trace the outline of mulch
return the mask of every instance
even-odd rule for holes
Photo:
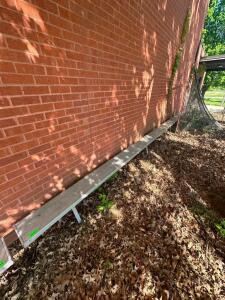
[[[225,239],[218,234],[214,225],[215,220],[225,217],[225,135],[193,135],[186,133],[174,134],[169,132],[149,147],[149,153],[143,152],[120,171],[117,178],[103,185],[104,192],[113,203],[112,207],[104,213],[99,213],[96,208],[98,204],[98,196],[97,192],[88,197],[78,208],[83,219],[83,224],[77,224],[73,216],[69,214],[54,226],[42,237],[26,250],[22,249],[18,242],[11,248],[16,262],[12,268],[0,278],[0,299],[149,299],[225,299]]]

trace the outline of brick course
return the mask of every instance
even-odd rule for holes
[[[0,94],[0,231],[2,236],[10,230],[13,223],[74,182],[79,178],[135,141],[168,118],[166,97],[171,70],[175,55],[179,46],[182,27],[188,8],[192,10],[190,31],[187,37],[181,66],[178,71],[174,85],[171,112],[175,113],[181,110],[188,83],[191,67],[193,65],[208,4],[208,0],[149,0],[145,1],[135,0],[56,0],[0,0]]]

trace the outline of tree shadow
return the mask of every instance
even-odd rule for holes
[[[193,144],[187,140],[189,138],[184,136],[184,138],[174,139],[169,138],[161,141],[157,148],[156,153],[166,164],[168,169],[173,175],[177,192],[180,193],[185,204],[195,217],[201,227],[201,237],[209,243],[224,260],[224,242],[216,232],[216,224],[225,217],[225,205],[224,188],[225,184],[223,176],[218,178],[217,174],[221,174],[225,162],[221,147],[213,136],[206,138],[203,136],[197,136],[197,143]],[[207,143],[216,148],[208,151],[206,142]],[[172,154],[171,158],[168,154],[169,152],[177,154],[178,160]],[[213,233],[207,229],[210,228],[215,232]],[[219,141],[223,141],[222,135]],[[166,143],[167,147],[162,144]]]
[[[12,229],[11,225],[68,187],[80,178],[120,151],[138,140],[146,133],[170,117],[166,112],[166,97],[169,78],[183,22],[189,3],[179,4],[176,0],[172,11],[167,0],[147,3],[138,0],[129,4],[123,3],[111,2],[102,6],[87,0],[85,6],[73,2],[33,1],[3,0],[1,4],[1,26],[2,30],[1,41],[2,47],[1,57],[11,71],[1,75],[4,107],[0,110],[10,116],[16,109],[17,113],[13,118],[13,122],[2,129],[5,136],[17,136],[18,144],[3,147],[3,157],[0,162],[5,164],[1,169],[4,179],[0,193],[3,212],[0,217],[1,235]],[[203,5],[192,1],[192,28],[198,24],[198,29],[189,37],[191,46],[184,57],[194,57],[195,48],[200,32],[199,16]],[[186,82],[192,61],[184,58],[182,69],[186,70],[185,75],[181,70],[177,78]],[[178,112],[183,94],[174,94],[172,109],[173,113]],[[154,21],[156,12],[159,16],[160,23]],[[9,130],[15,125],[17,132]],[[180,16],[175,12],[180,10]]]
[[[13,289],[13,293],[20,291],[20,295],[25,299],[29,291],[33,298],[44,298],[47,292],[50,297],[53,289],[58,298],[70,299],[90,297],[95,300],[102,294],[101,298],[118,299],[127,299],[134,297],[138,299],[161,298],[169,299],[204,298],[210,297],[205,287],[211,277],[211,263],[211,244],[208,251],[199,236],[202,230],[195,226],[194,218],[190,216],[186,201],[192,196],[183,188],[192,181],[185,182],[189,175],[190,163],[196,174],[200,171],[192,161],[183,163],[181,167],[186,176],[179,174],[179,164],[176,164],[178,152],[181,158],[186,146],[186,153],[198,151],[196,146],[188,147],[188,139],[179,142],[171,136],[156,142],[148,154],[142,153],[121,170],[116,180],[106,183],[102,186],[103,190],[114,203],[115,207],[111,210],[103,214],[99,214],[96,210],[98,192],[92,195],[78,207],[84,219],[83,225],[76,224],[73,216],[69,215],[59,223],[54,225],[47,234],[34,243],[21,257],[12,268],[12,272],[7,275],[5,283],[0,290],[1,295],[11,288],[16,278],[19,288]],[[209,155],[204,153],[202,161]],[[202,268],[197,269],[200,263]],[[29,290],[29,283],[32,288]]]

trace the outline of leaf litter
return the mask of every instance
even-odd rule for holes
[[[97,208],[99,204],[97,191],[89,196],[78,208],[83,219],[82,225],[77,224],[72,214],[66,216],[26,250],[22,249],[18,242],[13,244],[11,250],[14,255],[15,264],[0,279],[0,299],[7,299],[156,299],[225,299],[225,239],[219,233],[215,225],[225,218],[225,135],[192,135],[188,133],[168,133],[150,145],[148,154],[143,152],[122,169],[115,178],[104,184],[101,189],[112,202],[101,213]]]

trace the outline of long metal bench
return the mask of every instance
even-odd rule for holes
[[[145,136],[138,142],[132,145],[99,167],[66,190],[58,195],[38,209],[39,210],[34,211],[26,217],[14,225],[15,230],[23,246],[27,247],[66,214],[70,211],[73,211],[78,222],[82,221],[77,211],[76,206],[85,198],[94,191],[116,172],[125,165],[133,158],[150,144],[161,135],[167,131],[178,119],[174,117],[161,125],[161,126]]]
[[[13,262],[7,247],[3,238],[1,238],[0,241],[0,274],[1,274],[9,268],[13,263]]]

